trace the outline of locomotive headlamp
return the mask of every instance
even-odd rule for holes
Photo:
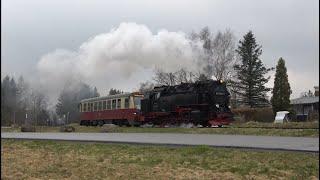
[[[216,104],[216,107],[219,108],[219,104]]]
[[[223,80],[220,80],[220,83],[223,83]]]

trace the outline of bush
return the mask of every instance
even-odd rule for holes
[[[312,122],[313,121],[318,121],[319,119],[319,113],[317,112],[311,112],[308,117],[308,121]]]
[[[272,108],[236,108],[238,109],[233,109],[232,111],[234,114],[236,120],[240,122],[256,121],[257,122],[273,122],[274,120],[274,116]]]
[[[60,127],[60,132],[75,132],[75,128],[72,126],[64,126]]]
[[[21,132],[36,132],[36,128],[33,126],[27,125],[23,125],[21,128]]]
[[[117,125],[111,124],[104,124],[102,127],[101,132],[104,133],[111,132],[109,133],[114,132],[118,132],[119,130]]]

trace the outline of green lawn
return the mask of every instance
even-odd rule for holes
[[[290,123],[282,125],[275,125],[272,123],[254,123],[250,122],[250,123],[235,124],[226,128],[152,128],[130,127],[119,127],[112,129],[112,132],[135,133],[145,133],[149,132],[154,133],[181,133],[204,134],[222,134],[245,135],[256,135],[279,136],[284,136],[307,137],[319,137],[318,123]],[[92,127],[80,126],[77,124],[70,124],[75,128],[76,132],[103,132],[103,127]],[[59,127],[37,127],[37,132],[59,132]],[[20,128],[2,128],[2,132],[20,132]],[[302,128],[300,129],[278,129],[282,126],[289,128]],[[316,129],[304,129],[306,128],[318,128]],[[267,127],[268,129],[264,128]]]
[[[133,145],[97,144],[85,144],[66,142],[2,140],[1,157],[1,175],[2,179],[273,179],[317,179],[319,176],[319,154],[295,152],[263,151],[250,151],[219,148],[211,148],[206,146],[190,147],[176,147]]]

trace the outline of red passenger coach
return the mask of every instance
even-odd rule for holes
[[[105,96],[87,99],[82,100],[79,105],[79,109],[81,114],[80,119],[80,125],[84,125],[88,126],[90,125],[94,126],[98,125],[102,126],[104,124],[115,124],[120,126],[125,125],[140,125],[140,110],[141,106],[140,102],[144,95],[137,93],[127,93],[125,94],[121,94]]]

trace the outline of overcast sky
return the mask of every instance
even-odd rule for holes
[[[238,40],[248,31],[252,30],[258,43],[262,45],[263,53],[261,59],[268,67],[275,66],[279,57],[283,57],[286,61],[290,83],[293,91],[292,97],[297,97],[302,91],[313,90],[313,86],[319,85],[319,0],[313,0],[258,0],[222,0],[218,1],[212,0],[195,0],[191,1],[185,0],[134,0],[112,0],[107,1],[99,0],[27,0],[3,0],[1,8],[1,52],[1,77],[5,74],[31,76],[35,73],[37,65],[41,57],[58,49],[65,49],[71,51],[76,51],[80,45],[99,34],[110,32],[110,28],[115,28],[124,22],[132,22],[147,26],[155,35],[161,28],[173,32],[181,31],[189,34],[192,30],[199,31],[202,27],[207,26],[214,32],[228,28],[234,32]],[[128,83],[120,87],[129,90],[134,88],[135,83]],[[144,73],[140,73],[142,79],[147,79]],[[270,80],[269,86],[273,86],[273,80]],[[106,91],[104,88],[99,91]],[[103,88],[104,86],[96,85]]]

